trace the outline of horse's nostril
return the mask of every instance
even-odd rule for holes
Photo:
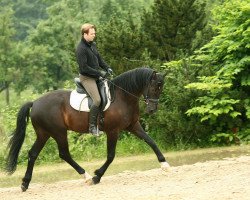
[[[147,113],[150,114],[154,113],[155,111],[156,110],[152,107],[148,107],[147,109]]]

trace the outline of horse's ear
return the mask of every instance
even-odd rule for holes
[[[156,71],[153,71],[151,78],[151,80],[156,80],[157,78]]]

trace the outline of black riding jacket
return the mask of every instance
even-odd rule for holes
[[[79,66],[79,72],[80,74],[94,78],[98,79],[101,75],[100,70],[104,70],[107,71],[109,67],[103,60],[97,50],[96,45],[94,42],[88,42],[84,39],[81,39],[81,40],[78,45],[76,50],[76,54],[77,62]]]

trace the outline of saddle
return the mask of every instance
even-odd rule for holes
[[[85,89],[82,85],[79,78],[75,78],[74,81],[76,85],[76,89],[71,92],[70,97],[70,104],[75,110],[89,112],[90,110],[90,108],[93,102],[89,95]],[[97,85],[101,99],[101,103],[100,107],[102,111],[103,111],[107,110],[111,103],[111,99],[110,92],[108,85],[107,80],[98,80],[97,83]]]

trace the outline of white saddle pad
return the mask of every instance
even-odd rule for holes
[[[89,112],[90,110],[88,103],[88,98],[91,98],[85,94],[81,94],[79,93],[75,90],[73,90],[70,95],[70,104],[74,109],[78,111],[82,111]],[[107,110],[111,103],[111,98],[109,89],[107,85],[107,83],[105,83],[106,85],[105,89],[108,98],[107,103],[104,109],[104,111]]]

